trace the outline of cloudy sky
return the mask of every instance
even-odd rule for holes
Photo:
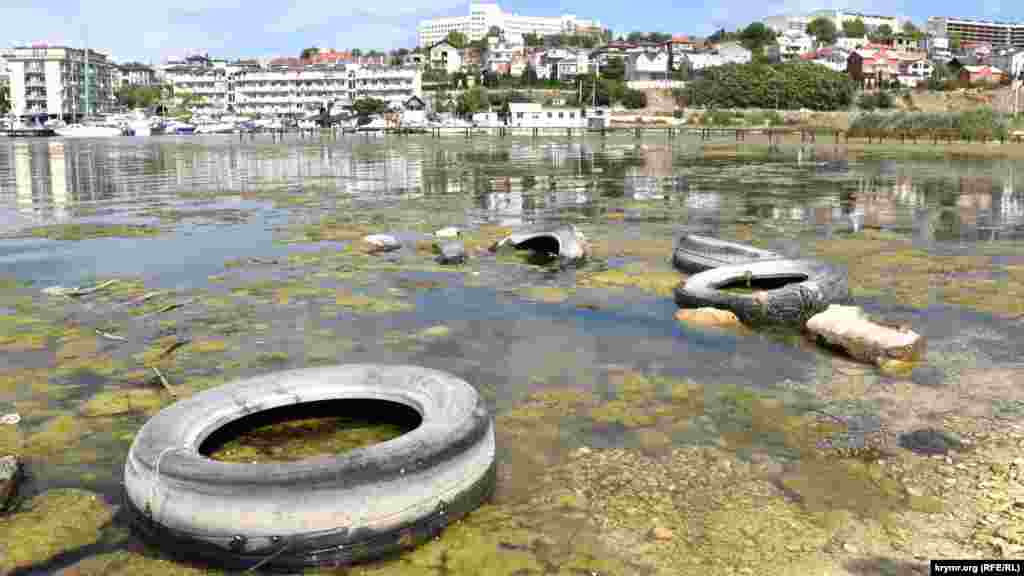
[[[297,54],[306,46],[345,48],[384,49],[414,46],[416,21],[433,16],[467,14],[469,4],[463,0],[390,0],[371,2],[352,0],[151,0],[128,2],[122,0],[0,0],[0,40],[5,46],[43,42],[109,50],[117,61],[137,60],[154,63],[198,51],[226,57],[256,57]],[[552,2],[542,0],[501,1],[504,11],[532,15],[555,16],[563,12],[599,20],[618,34],[636,30],[691,34],[707,34],[722,26],[731,29],[769,15],[825,8],[844,8],[906,16],[922,24],[928,16],[939,15],[1024,20],[1024,3],[1019,0],[977,0],[965,2],[950,0],[908,0],[902,3],[882,0],[850,0],[842,3],[829,0],[719,0],[707,3],[681,2],[674,0],[645,0],[641,3],[579,0]]]

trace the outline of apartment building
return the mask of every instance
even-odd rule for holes
[[[114,64],[109,61],[106,55],[93,50],[84,50],[61,46],[40,45],[17,47],[5,51],[2,57],[7,61],[11,104],[11,113],[22,118],[44,115],[61,118],[70,122],[87,115],[106,112],[114,106]]]
[[[302,115],[317,111],[329,104],[336,108],[346,106],[361,98],[374,98],[382,100],[394,107],[402,105],[413,96],[422,96],[421,73],[416,67],[397,67],[346,65],[282,65],[262,67],[254,62],[228,62],[203,59],[187,63],[171,65],[164,70],[176,93],[187,91],[205,98],[208,107],[237,113],[275,116],[286,115]]]
[[[1024,23],[965,18],[945,17],[930,17],[927,22],[926,29],[933,36],[949,38],[957,37],[963,42],[977,42],[989,44],[995,47],[1010,46],[1024,48]]]
[[[417,29],[419,47],[429,47],[446,38],[449,33],[455,31],[462,33],[471,41],[484,38],[492,26],[496,26],[507,34],[526,35],[524,34],[554,35],[564,33],[600,33],[602,29],[600,21],[580,19],[570,14],[555,17],[527,16],[505,13],[497,3],[470,2],[468,16],[445,17],[426,20],[420,22]]]
[[[120,64],[119,68],[122,84],[132,86],[151,86],[158,83],[156,72],[152,67],[139,63],[134,63]]]

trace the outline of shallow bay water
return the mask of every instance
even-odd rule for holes
[[[412,363],[453,372],[478,388],[495,412],[500,476],[494,501],[432,542],[395,560],[360,567],[356,573],[381,573],[494,574],[678,573],[675,557],[725,573],[751,573],[777,557],[776,573],[899,573],[919,556],[910,528],[951,507],[956,486],[928,459],[898,445],[900,434],[933,427],[970,440],[985,454],[985,435],[1024,423],[1024,380],[1018,344],[1024,335],[1024,179],[1015,161],[847,157],[841,149],[784,148],[776,152],[653,135],[641,137],[286,137],[167,137],[96,140],[10,140],[0,144],[0,413],[18,412],[22,422],[0,427],[3,453],[22,453],[28,473],[9,524],[39,523],[34,514],[59,497],[78,502],[88,494],[117,507],[125,454],[138,427],[173,399],[153,376],[155,366],[182,395],[231,380],[288,368],[351,362]],[[677,322],[670,288],[684,279],[669,263],[675,238],[686,232],[709,234],[801,256],[819,257],[847,267],[857,305],[888,321],[904,323],[928,337],[928,354],[912,371],[891,374],[844,358],[790,332],[709,330]],[[4,568],[26,573],[186,573],[203,568],[165,558],[131,538],[121,517],[94,505],[96,522],[62,544],[8,532]],[[563,271],[517,254],[488,252],[491,242],[523,225],[573,223],[591,240],[593,255],[584,266]],[[426,238],[446,226],[462,227],[470,259],[459,267],[437,265]],[[406,245],[394,254],[366,254],[357,246],[362,235],[395,233]],[[85,296],[59,297],[42,293],[47,286],[89,286],[112,279],[117,283]],[[1024,544],[1005,534],[970,541],[979,554]]]

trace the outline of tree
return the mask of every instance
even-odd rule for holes
[[[306,48],[301,51],[300,55],[300,59],[305,61],[310,59],[315,56],[319,53],[319,49],[316,47],[309,47],[311,48]]]
[[[387,102],[374,98],[360,98],[362,99],[355,100],[352,105],[353,110],[360,116],[368,116],[374,114],[382,114],[388,110]]]
[[[467,40],[465,35],[458,31],[454,30],[447,33],[446,39],[452,46],[458,49],[462,49],[466,46]]]
[[[3,83],[0,87],[0,114],[7,114],[10,109],[10,98],[9,85]]]
[[[601,34],[600,40],[604,42],[604,43],[608,43],[612,41],[614,37],[613,31],[610,29],[604,29]]]
[[[499,82],[499,77],[497,73],[493,71],[489,70],[483,73],[482,82],[484,86],[490,88],[494,88],[498,86]]]
[[[622,95],[622,102],[625,107],[631,109],[638,109],[646,107],[647,103],[647,98],[645,93],[639,90],[625,89]]]
[[[889,39],[893,36],[893,31],[891,27],[887,24],[882,24],[875,29],[874,33],[870,37],[872,41],[884,41]]]
[[[634,31],[627,34],[626,41],[630,43],[638,43],[644,40],[644,33],[636,31]]]
[[[908,20],[903,23],[902,28],[902,32],[907,35],[912,37],[916,41],[920,41],[924,36],[920,29],[910,21]]]
[[[685,100],[689,105],[713,108],[754,108],[771,109],[783,106],[790,109],[834,110],[848,107],[853,99],[854,85],[849,76],[810,62],[799,61],[773,66],[757,64],[731,64],[707,68],[700,79],[692,82],[686,87]]]
[[[477,112],[483,107],[484,97],[483,90],[479,87],[474,87],[461,93],[456,103],[456,112],[462,116],[471,115]]]
[[[848,38],[861,38],[866,36],[866,27],[862,19],[857,18],[852,20],[846,20],[842,22],[843,35]]]
[[[362,55],[362,51],[359,49],[354,49],[351,51],[353,58],[358,58]]]
[[[753,22],[744,29],[740,34],[740,38],[743,46],[755,53],[762,54],[764,46],[773,42],[776,36],[775,32],[760,22]]]
[[[159,86],[124,86],[117,91],[115,98],[119,105],[131,108],[148,108],[158,103],[163,98],[163,87]]]
[[[528,47],[539,47],[544,45],[544,39],[539,35],[535,33],[528,33],[523,35],[524,40],[524,44]]]
[[[493,25],[489,28],[487,35],[488,36],[501,37],[503,32],[499,26]]]
[[[838,33],[835,25],[831,18],[819,17],[809,22],[806,27],[806,32],[813,37],[820,43],[826,45],[830,45],[834,43]]]
[[[613,80],[623,80],[625,76],[625,64],[621,57],[610,57],[606,64],[600,68],[600,74],[602,78]]]
[[[528,64],[523,74],[522,79],[523,83],[527,86],[532,86],[538,83],[538,74],[536,68],[532,64]]]
[[[960,51],[961,47],[962,38],[960,32],[953,32],[949,34],[949,48],[951,52],[956,53]]]

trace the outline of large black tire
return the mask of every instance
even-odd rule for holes
[[[679,240],[673,255],[673,265],[679,270],[688,274],[694,274],[722,266],[753,263],[758,261],[783,259],[782,254],[757,248],[749,245],[721,240],[715,238],[697,235],[685,234]]]
[[[552,229],[531,228],[513,233],[492,246],[493,251],[505,245],[509,245],[517,249],[525,249],[543,253],[556,254],[564,264],[572,264],[582,262],[587,256],[587,249],[586,240],[574,225],[567,225]]]
[[[694,275],[676,288],[674,294],[677,305],[683,308],[710,307],[732,311],[743,323],[751,325],[767,324],[802,325],[812,316],[823,311],[831,304],[849,303],[850,297],[846,273],[841,269],[823,262],[811,260],[774,260],[718,267]],[[731,285],[742,286],[749,274],[752,283],[761,284],[775,282],[782,285],[748,294],[731,292],[721,289]]]
[[[473,510],[492,495],[495,479],[493,422],[480,396],[468,383],[444,372],[409,366],[347,365],[287,371],[235,382],[200,393],[164,409],[143,426],[132,443],[125,467],[125,500],[138,532],[173,552],[229,567],[262,567],[291,570],[309,566],[338,566],[378,558],[405,549],[437,535],[446,525]],[[421,414],[421,426],[392,440],[338,455],[285,463],[240,464],[215,461],[199,454],[199,446],[218,429],[245,416],[283,406],[337,399],[385,400],[406,405]]]

